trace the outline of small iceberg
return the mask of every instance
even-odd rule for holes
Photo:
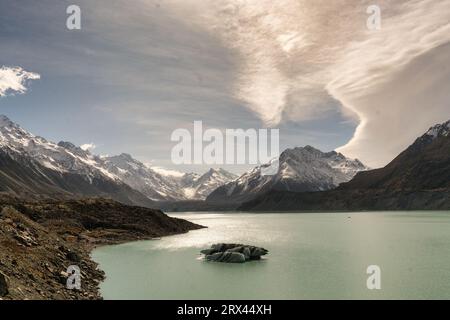
[[[208,261],[220,262],[229,263],[242,263],[253,260],[260,260],[262,256],[267,254],[268,250],[264,249],[264,248],[246,245],[240,244],[230,244],[220,243],[218,244],[213,244],[210,249],[201,250],[201,253],[205,255],[205,260]]]

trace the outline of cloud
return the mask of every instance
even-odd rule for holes
[[[299,129],[314,124],[326,125],[329,132],[342,133],[339,112],[352,123],[351,128],[359,124],[352,138],[338,150],[349,156],[359,158],[372,167],[384,165],[431,125],[450,118],[450,70],[448,64],[450,33],[450,2],[446,0],[377,0],[382,16],[382,30],[372,32],[366,28],[367,8],[375,2],[371,0],[227,0],[206,2],[202,0],[139,0],[130,8],[128,1],[80,1],[80,6],[89,11],[84,24],[83,42],[67,36],[66,30],[47,23],[62,11],[63,2],[57,6],[50,0],[44,1],[48,5],[23,7],[11,3],[10,16],[34,31],[38,22],[46,42],[30,33],[25,41],[18,42],[12,28],[4,30],[11,35],[7,45],[2,46],[2,58],[23,65],[33,65],[49,74],[63,75],[88,81],[94,95],[99,96],[98,84],[112,88],[109,101],[97,102],[109,106],[117,118],[126,121],[134,135],[133,145],[143,145],[141,154],[153,152],[151,156],[168,154],[165,144],[148,143],[147,135],[142,135],[141,127],[150,128],[161,136],[169,136],[171,130],[201,118],[216,127],[256,127],[261,125],[289,127],[293,130],[289,144],[303,144],[306,135]],[[336,147],[342,140],[322,138],[330,147]],[[24,9],[34,19],[22,19]],[[22,87],[15,92],[25,91],[25,83],[21,82]],[[336,123],[329,124],[329,119],[336,119]]]
[[[0,97],[5,96],[9,94],[20,93],[18,94],[25,93],[27,90],[26,85],[29,80],[35,80],[40,79],[40,75],[38,74],[26,71],[20,67],[10,67],[2,66],[0,69]]]
[[[384,165],[432,124],[445,121],[450,117],[450,98],[449,89],[450,71],[448,64],[450,33],[450,4],[449,0],[377,1],[382,13],[382,28],[378,31],[370,31],[365,24],[369,16],[365,11],[372,1],[351,0],[319,1],[299,0],[280,0],[275,3],[270,0],[226,0],[205,9],[203,5],[197,9],[203,18],[200,23],[205,29],[221,38],[226,47],[235,50],[240,60],[240,71],[235,82],[234,96],[240,99],[268,125],[276,125],[284,121],[303,121],[322,117],[339,104],[342,114],[360,123],[352,139],[338,150],[352,157],[358,157],[369,165],[375,167]]]
[[[384,165],[433,125],[447,121],[450,117],[450,70],[447,66],[450,53],[450,1],[424,1],[406,3],[398,8],[402,13],[384,20],[382,30],[368,36],[365,40],[349,45],[344,56],[345,61],[340,61],[334,70],[334,78],[327,86],[328,91],[347,108],[355,113],[361,122],[351,140],[338,150],[350,156],[362,158],[367,164],[375,167]]]
[[[134,9],[125,9],[126,2],[118,2],[110,8],[119,17],[113,26],[108,24],[100,17],[111,15],[101,10],[95,15],[96,31],[108,26],[101,35],[117,45],[115,49],[128,48],[126,68],[107,68],[116,72],[121,76],[105,75],[105,78],[141,86],[159,100],[152,106],[146,101],[144,109],[154,113],[158,110],[169,111],[172,119],[176,112],[187,118],[194,113],[192,105],[202,117],[215,118],[218,113],[217,106],[243,105],[268,126],[277,126],[290,122],[304,122],[325,118],[339,108],[342,115],[359,124],[351,140],[338,150],[351,157],[359,158],[371,167],[383,166],[432,124],[445,121],[449,117],[450,103],[447,95],[450,72],[444,57],[449,54],[446,45],[450,40],[450,2],[446,0],[377,0],[381,9],[382,27],[379,31],[368,30],[366,22],[369,17],[365,10],[374,2],[370,0],[245,0],[227,0],[206,3],[202,0],[169,0],[162,3],[151,1],[138,1]],[[102,60],[108,61],[111,57],[102,52]],[[135,114],[145,120],[144,111]],[[139,61],[136,65],[128,61]]]
[[[84,144],[80,146],[81,149],[85,151],[93,151],[96,147],[96,145],[92,143],[86,143],[88,144]]]
[[[153,170],[159,174],[163,176],[173,177],[177,178],[181,178],[185,173],[184,173],[180,171],[169,169],[162,167],[157,166],[153,166],[150,164],[146,164],[147,167]]]

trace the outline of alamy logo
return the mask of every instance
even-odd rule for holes
[[[79,6],[75,5],[71,5],[67,7],[66,12],[69,16],[66,21],[66,25],[67,29],[72,30],[80,30],[81,28],[81,10]]]
[[[72,290],[76,289],[77,290],[81,290],[81,272],[79,267],[75,265],[72,265],[67,268],[67,274],[69,274],[68,279],[67,277],[66,285],[67,289]]]
[[[371,265],[367,267],[366,273],[370,275],[367,280],[366,283],[368,289],[371,290],[380,290],[381,288],[381,269],[379,266],[375,265]]]
[[[368,29],[372,31],[377,30],[381,30],[381,8],[377,5],[372,5],[367,8],[366,13],[370,15],[367,20],[366,24]]]
[[[213,165],[217,164],[221,165],[248,164],[253,165],[270,163],[267,167],[267,174],[274,174],[278,169],[279,145],[279,129],[227,129],[223,131],[216,129],[211,129],[203,130],[203,125],[202,121],[194,121],[194,129],[192,135],[189,130],[180,128],[173,131],[171,138],[171,142],[178,142],[172,149],[171,158],[173,163],[178,165],[183,164],[202,164]]]

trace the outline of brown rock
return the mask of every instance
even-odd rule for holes
[[[66,241],[68,241],[70,243],[74,243],[78,241],[77,237],[76,236],[68,235],[65,237]]]
[[[0,297],[6,296],[9,292],[9,280],[7,276],[0,271]]]

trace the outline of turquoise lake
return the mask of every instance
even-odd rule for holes
[[[106,274],[106,280],[100,285],[104,299],[450,299],[450,212],[373,212],[351,213],[268,213],[262,214],[212,213],[179,213],[170,215],[181,218],[209,227],[204,229],[156,240],[135,242],[98,248],[93,251],[92,256]],[[223,264],[203,261],[198,251],[218,242],[241,243],[264,247],[270,252],[263,260],[240,264]],[[378,265],[381,270],[381,290],[368,290],[366,283],[369,276],[366,271],[369,265]]]

